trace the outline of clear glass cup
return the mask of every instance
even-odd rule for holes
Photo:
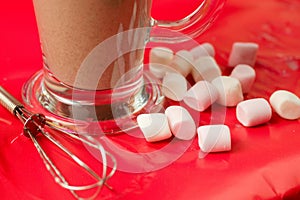
[[[164,102],[159,86],[155,84],[154,78],[144,72],[143,62],[144,58],[144,48],[147,42],[151,41],[166,42],[181,42],[191,37],[195,37],[205,31],[215,18],[226,0],[199,0],[201,3],[195,11],[183,19],[176,21],[161,21],[153,19],[150,15],[152,0],[50,0],[33,0],[42,49],[44,65],[43,70],[34,75],[24,86],[23,97],[26,103],[33,109],[40,112],[45,112],[52,117],[67,124],[71,124],[77,121],[99,124],[105,133],[113,133],[133,128],[135,123],[131,121],[138,113],[159,110]],[[171,32],[179,32],[182,34],[166,34],[161,31],[150,34],[153,27],[160,28],[165,28]]]

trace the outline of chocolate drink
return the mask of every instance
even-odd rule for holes
[[[45,71],[50,74],[45,78],[49,77],[69,87],[74,87],[74,82],[80,66],[89,53],[99,44],[108,38],[124,31],[140,27],[145,27],[149,26],[150,20],[150,10],[151,0],[55,0],[33,0],[39,31],[44,59]],[[97,67],[105,67],[105,71],[97,86],[97,90],[111,89],[124,73],[135,67],[141,66],[143,59],[143,50],[135,50],[124,55],[108,66],[101,66],[101,64]],[[84,79],[89,79],[89,74],[83,74],[82,82],[76,82],[76,87],[82,89],[94,89]],[[128,40],[129,46],[131,38],[122,39]],[[141,40],[140,42],[146,42]]]

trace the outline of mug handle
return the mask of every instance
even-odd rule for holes
[[[182,19],[176,21],[172,21],[158,20],[151,18],[151,22],[153,29],[157,28],[159,31],[153,31],[150,38],[150,41],[157,42],[166,42],[170,43],[179,42],[183,42],[191,38],[195,38],[207,30],[214,21],[219,14],[225,4],[226,0],[203,0],[203,2],[190,14]],[[181,34],[171,34],[171,32],[175,33],[176,32]]]

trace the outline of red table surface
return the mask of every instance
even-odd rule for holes
[[[273,118],[266,125],[250,128],[245,128],[239,124],[235,116],[235,108],[227,108],[225,115],[225,123],[231,128],[232,142],[232,151],[224,153],[218,153],[210,154],[203,158],[199,158],[199,149],[196,138],[180,158],[164,168],[146,173],[127,173],[119,170],[108,182],[115,190],[104,189],[97,199],[236,199],[300,199],[300,120],[289,121],[282,119],[274,113]],[[225,64],[233,42],[239,41],[260,43],[260,47],[256,66],[257,78],[252,90],[245,98],[260,97],[268,98],[272,92],[278,89],[287,89],[300,96],[300,71],[299,67],[300,51],[300,1],[294,0],[276,0],[250,1],[228,0],[222,13],[214,25],[206,32],[196,40],[200,42],[210,42],[215,46],[217,54],[216,58],[221,65]],[[17,119],[0,106],[0,199],[73,199],[72,195],[67,191],[59,187],[53,180],[46,169],[31,141],[22,135],[22,125]],[[0,1],[0,84],[21,100],[21,88],[25,81],[34,73],[41,68],[41,53],[31,0],[21,1]],[[177,11],[173,0],[157,1],[153,9],[153,16],[168,17],[168,10],[175,10],[179,13],[189,12],[191,8],[183,1],[178,1],[181,5]],[[143,142],[137,143],[134,138],[124,134],[111,138],[115,142],[135,145],[143,151],[159,149],[170,141],[156,144],[150,144]],[[66,162],[64,157],[46,145],[57,158],[58,162]],[[200,125],[206,123],[205,113],[204,118],[200,118]]]

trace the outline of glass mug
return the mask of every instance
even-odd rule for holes
[[[187,39],[179,35],[173,36],[156,33],[150,36],[151,27],[163,27],[173,31],[178,31],[190,37],[196,37],[210,25],[217,15],[226,0],[202,0],[198,8],[188,16],[178,21],[160,21],[153,19],[150,15],[152,0],[33,0],[41,44],[44,65],[43,70],[32,77],[25,85],[23,91],[23,97],[26,103],[34,109],[40,109],[61,121],[70,122],[76,120],[100,123],[103,132],[116,132],[134,127],[130,120],[139,113],[146,112],[147,108],[152,110],[163,103],[159,88],[150,77],[145,75],[143,69],[144,47],[148,41],[173,42],[180,42]]]

